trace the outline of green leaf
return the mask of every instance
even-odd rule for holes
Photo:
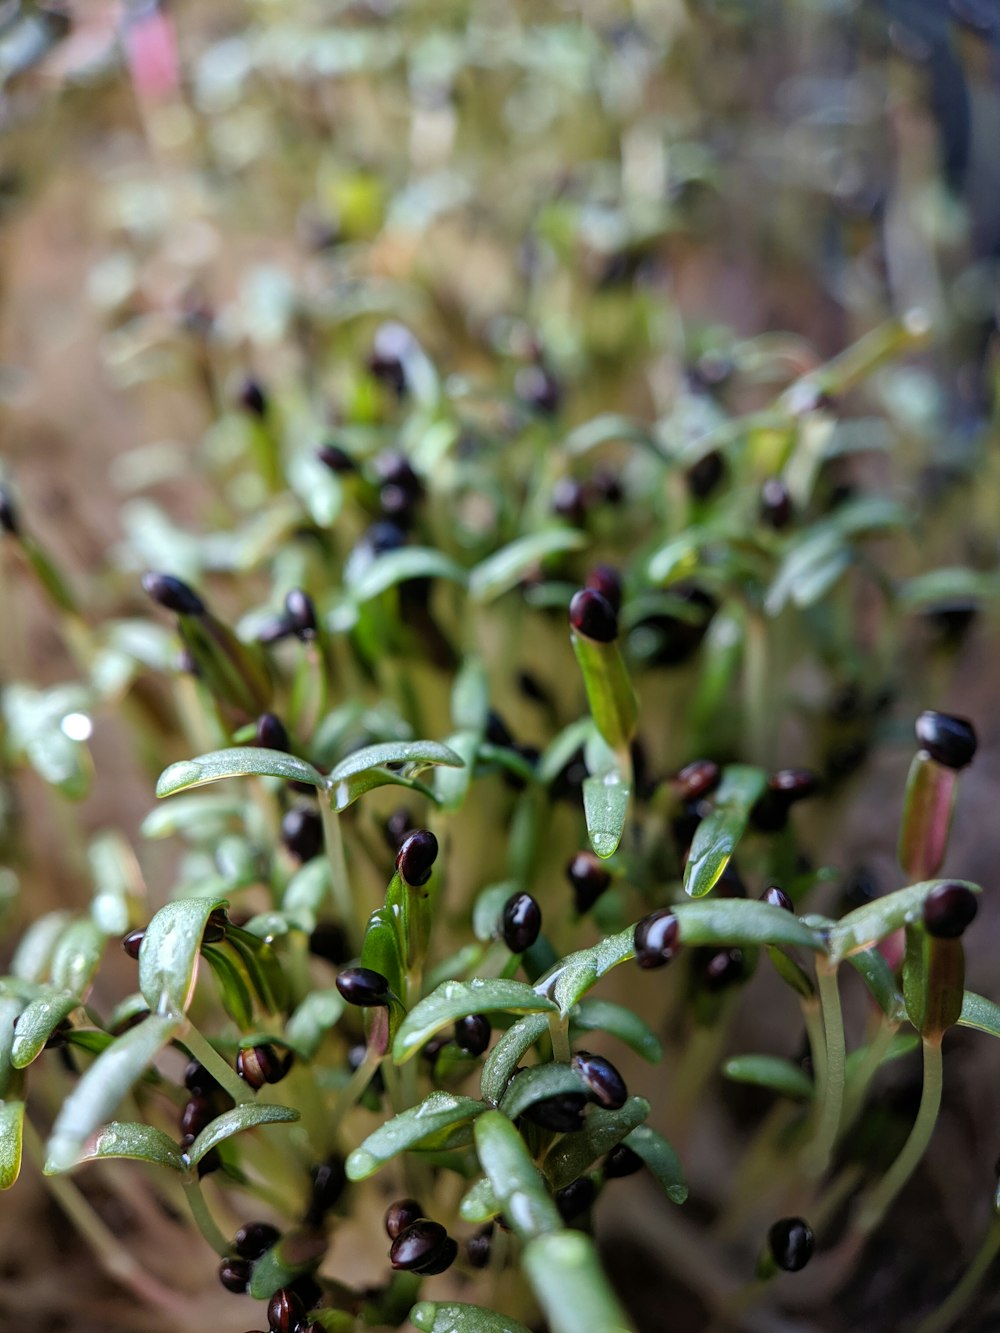
[[[810,999],[816,994],[816,988],[809,976],[797,961],[778,946],[766,945],[768,956],[779,975],[798,995],[806,999]]]
[[[529,1013],[515,1023],[503,1033],[487,1055],[482,1067],[480,1084],[482,1096],[495,1105],[500,1101],[515,1070],[525,1054],[550,1029],[547,1013]]]
[[[301,501],[313,522],[319,527],[328,529],[332,527],[341,511],[343,496],[343,488],[339,477],[319,460],[312,451],[299,453],[289,461],[287,468],[289,484]]]
[[[603,1272],[598,1254],[591,1238],[581,1232],[565,1230],[537,1237],[526,1244],[521,1263],[553,1333],[630,1333],[634,1327],[619,1303]]]
[[[624,781],[617,772],[586,777],[583,784],[583,799],[588,834],[594,852],[603,859],[610,857],[617,849],[623,834],[632,788],[631,784]]]
[[[182,832],[193,841],[212,841],[243,815],[244,800],[236,795],[213,793],[177,798],[164,806],[154,807],[145,817],[139,830],[146,839],[162,839]]]
[[[680,943],[689,946],[712,945],[745,947],[771,944],[805,948],[815,952],[826,952],[823,933],[786,910],[761,901],[746,899],[727,899],[716,897],[701,901],[683,902],[671,907],[679,921]]]
[[[7,1190],[13,1186],[19,1176],[22,1154],[22,1136],[24,1113],[24,1101],[16,1099],[0,1100],[0,1190]]]
[[[722,781],[715,795],[713,812],[698,825],[684,872],[684,888],[691,897],[699,898],[709,893],[721,876],[746,828],[751,808],[763,792],[768,778],[763,770],[744,765],[730,765],[724,771]]]
[[[362,944],[361,964],[385,976],[389,982],[391,991],[398,997],[405,993],[405,968],[400,946],[400,939],[391,910],[384,906],[371,913]]]
[[[557,1095],[588,1092],[587,1086],[577,1071],[568,1064],[552,1062],[522,1069],[511,1081],[499,1104],[499,1109],[512,1120],[516,1120],[528,1107],[541,1100]]]
[[[565,1016],[590,988],[611,969],[634,956],[634,926],[607,938],[591,948],[570,954],[536,983],[536,989],[542,994],[549,995],[557,1004],[561,1014]]]
[[[45,1174],[55,1174],[69,1169],[81,1160],[91,1135],[107,1122],[112,1112],[161,1051],[182,1030],[182,1020],[172,1015],[151,1015],[141,1023],[124,1033],[93,1062],[62,1104],[48,1143]]]
[[[517,880],[506,880],[496,884],[490,885],[479,892],[473,905],[472,916],[472,929],[477,939],[485,943],[497,938],[502,911],[507,900],[518,891]]]
[[[688,1195],[688,1190],[677,1155],[667,1140],[648,1126],[642,1124],[624,1138],[624,1143],[640,1156],[672,1202],[683,1205]]]
[[[436,1090],[417,1105],[395,1116],[375,1130],[347,1159],[346,1170],[349,1179],[357,1181],[368,1178],[399,1153],[416,1148],[433,1138],[433,1147],[444,1146],[440,1139],[451,1137],[442,1133],[468,1122],[488,1108],[485,1102]]]
[[[421,1301],[410,1310],[409,1320],[422,1333],[530,1333],[525,1325],[509,1317],[478,1306],[451,1303],[446,1304]]]
[[[100,962],[105,943],[105,936],[96,924],[89,918],[82,918],[71,923],[58,938],[50,963],[50,977],[55,988],[67,990],[82,998],[89,989]]]
[[[591,717],[583,717],[570,724],[559,733],[554,738],[542,753],[536,769],[537,782],[547,786],[555,779],[578,750],[585,746],[594,733],[594,725]]]
[[[478,1178],[466,1192],[459,1204],[459,1214],[463,1220],[475,1224],[482,1224],[495,1218],[502,1210],[488,1178],[484,1176]]]
[[[405,1017],[396,1035],[393,1047],[393,1057],[396,1063],[402,1063],[411,1058],[437,1032],[457,1019],[472,1014],[497,1012],[528,1013],[554,1009],[555,1005],[524,982],[502,978],[488,979],[476,978],[468,982],[446,981],[418,1003]]]
[[[11,964],[12,976],[28,981],[40,982],[48,973],[50,961],[58,939],[72,918],[67,911],[57,911],[44,914],[29,926],[19,944]]]
[[[571,1029],[604,1032],[616,1037],[650,1063],[658,1063],[662,1056],[662,1045],[644,1019],[625,1006],[601,999],[588,999],[580,1002],[570,1013]]]
[[[225,1010],[241,1030],[245,1031],[253,1024],[253,1009],[250,993],[242,975],[232,960],[220,949],[214,946],[203,945],[202,954],[213,972]]]
[[[975,602],[995,599],[1000,593],[1000,584],[995,573],[983,573],[967,567],[940,568],[906,580],[897,589],[898,604],[904,611],[911,612],[930,609],[953,602]]]
[[[236,1134],[267,1124],[294,1122],[300,1118],[299,1111],[279,1105],[257,1102],[249,1102],[237,1106],[215,1118],[196,1137],[186,1155],[189,1163],[195,1165],[218,1145]]]
[[[633,738],[638,720],[638,700],[618,644],[598,642],[570,630],[571,642],[582,674],[590,711],[597,730],[609,746],[616,752],[624,752]]]
[[[277,957],[268,942],[256,935],[230,923],[226,929],[225,944],[239,955],[251,984],[261,1004],[271,1013],[276,1013],[286,1008],[287,996],[287,983],[285,974]]]
[[[327,1032],[334,1027],[339,1020],[346,1006],[345,1002],[336,987],[309,992],[287,1021],[285,1036],[290,1045],[307,1060],[312,1060]]]
[[[88,858],[95,891],[91,905],[91,917],[105,935],[121,937],[129,928],[129,896],[141,892],[141,880],[133,851],[121,833],[107,831],[95,836],[88,848]]]
[[[267,1300],[280,1288],[288,1286],[295,1278],[316,1268],[326,1254],[329,1242],[325,1233],[317,1233],[314,1229],[298,1232],[287,1232],[259,1258],[253,1263],[248,1295],[258,1300]]]
[[[519,1133],[510,1120],[502,1112],[490,1110],[478,1116],[474,1127],[476,1148],[480,1163],[502,1208],[507,1222],[523,1240],[559,1230],[562,1224],[559,1213],[549,1193],[544,1178],[532,1159]]]
[[[11,1049],[11,1063],[16,1068],[23,1068],[30,1064],[42,1051],[48,1039],[56,1029],[80,1003],[78,996],[70,991],[47,990],[45,994],[32,1001],[19,1015]]]
[[[185,1171],[185,1161],[176,1143],[162,1131],[146,1124],[130,1122],[111,1122],[90,1139],[78,1160],[82,1162],[105,1158],[123,1158],[139,1160],[181,1172]]]
[[[156,796],[162,798],[190,788],[230,778],[255,775],[275,777],[305,783],[321,790],[325,785],[325,779],[312,765],[284,752],[253,746],[243,746],[210,752],[189,760],[180,761],[171,765],[161,774],[156,786]]]
[[[185,1014],[193,994],[202,939],[206,924],[212,912],[227,905],[226,899],[210,898],[192,898],[169,903],[154,914],[147,927],[140,947],[139,966],[139,986],[149,1008],[155,1013]]]
[[[970,991],[965,991],[960,1017],[958,1021],[960,1026],[972,1028],[996,1037],[1000,1037],[1000,1006],[994,1001]]]
[[[573,428],[563,441],[563,446],[571,455],[580,455],[603,443],[622,441],[639,444],[653,452],[659,458],[664,457],[661,448],[655,436],[647,426],[623,415],[609,412],[601,414]]]
[[[742,1055],[729,1058],[722,1066],[723,1075],[733,1081],[766,1088],[797,1100],[809,1100],[814,1096],[813,1082],[798,1065],[789,1060],[767,1055]]]
[[[331,789],[369,770],[380,768],[390,764],[402,766],[403,775],[409,776],[431,765],[459,766],[462,760],[444,744],[430,740],[415,741],[390,741],[362,748],[349,755],[332,769],[327,780]]]
[[[470,597],[475,602],[484,603],[494,600],[515,586],[529,569],[550,556],[583,547],[587,540],[583,533],[569,528],[554,528],[527,535],[517,539],[485,559],[470,572],[468,584]]]
[[[406,547],[379,556],[368,565],[349,589],[354,602],[361,603],[377,596],[399,583],[422,578],[441,578],[464,586],[467,581],[466,571],[454,561],[436,549],[424,547]]]
[[[560,1189],[573,1181],[645,1121],[649,1114],[650,1105],[644,1098],[631,1096],[619,1110],[591,1109],[586,1116],[584,1127],[581,1131],[562,1137],[549,1152],[545,1161],[546,1172],[554,1189]]]
[[[907,887],[881,897],[849,913],[831,928],[829,938],[829,950],[831,961],[836,964],[853,954],[869,948],[909,922],[916,922],[921,916],[925,897],[943,880],[931,880]],[[981,891],[979,886],[966,881],[948,881],[959,883],[976,893]]]

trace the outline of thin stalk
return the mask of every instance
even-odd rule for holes
[[[355,953],[360,954],[362,941],[360,927],[356,918],[354,901],[351,895],[344,848],[343,836],[339,815],[332,807],[326,794],[320,793],[319,803],[324,830],[326,849],[331,867],[332,895],[343,925]]]
[[[554,1060],[561,1063],[569,1063],[571,1056],[568,1027],[568,1017],[564,1018],[553,1012],[549,1017],[549,1028]]]
[[[184,1192],[195,1223],[205,1240],[223,1259],[230,1253],[231,1245],[212,1217],[200,1185],[196,1178],[184,1183]]]
[[[94,1252],[107,1275],[127,1288],[148,1305],[167,1311],[176,1318],[186,1314],[186,1303],[176,1293],[164,1286],[137,1262],[119,1238],[110,1230],[75,1184],[64,1176],[45,1177],[46,1186],[59,1206]],[[44,1159],[42,1146],[33,1125],[25,1118],[23,1129],[24,1146],[29,1156],[40,1170]]]
[[[923,1040],[923,1084],[920,1106],[911,1132],[902,1150],[892,1165],[861,1206],[855,1229],[862,1235],[867,1235],[874,1231],[920,1162],[932,1136],[940,1108],[943,1077],[941,1036]]]
[[[825,1031],[818,1001],[814,999],[803,999],[801,1006],[809,1044],[814,1078],[814,1104],[819,1106],[826,1097],[827,1073],[827,1061]]]
[[[373,1052],[369,1046],[364,1058],[347,1083],[338,1093],[329,1117],[328,1128],[330,1140],[334,1142],[344,1117],[360,1099],[379,1066],[382,1057]]]
[[[820,1116],[815,1135],[807,1151],[807,1171],[814,1178],[821,1176],[827,1169],[839,1132],[844,1098],[846,1049],[837,971],[822,958],[817,961],[817,973],[823,1022],[826,1057],[825,1082],[822,1100],[817,1103],[820,1109]]]
[[[861,1109],[869,1086],[889,1049],[898,1030],[898,1025],[883,1019],[878,1030],[873,1038],[846,1088],[842,1123],[845,1130],[853,1123]]]
[[[995,1217],[972,1261],[960,1280],[942,1304],[918,1326],[915,1333],[944,1333],[957,1326],[958,1319],[963,1314],[1000,1252],[1000,1217]]]
[[[249,1103],[255,1101],[253,1092],[228,1063],[193,1025],[189,1025],[179,1042],[187,1048],[192,1057],[198,1061],[233,1098],[237,1105]]]

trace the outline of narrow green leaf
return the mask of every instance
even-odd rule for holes
[[[198,1134],[186,1155],[189,1163],[195,1165],[219,1144],[237,1134],[267,1124],[296,1122],[300,1117],[299,1112],[289,1107],[258,1102],[249,1102],[237,1106],[217,1117]]]
[[[549,995],[557,1004],[561,1014],[565,1016],[596,982],[614,967],[634,956],[634,926],[603,940],[591,948],[570,954],[536,982],[536,988],[540,994]]]
[[[638,719],[638,700],[618,644],[593,641],[571,630],[570,639],[582,674],[590,711],[596,728],[608,745],[617,753],[626,750],[634,735]]]
[[[239,956],[251,984],[261,1004],[271,1013],[282,1011],[286,1006],[288,989],[285,974],[277,957],[267,941],[230,923],[226,931],[225,946],[234,950]]]
[[[250,1296],[257,1300],[267,1300],[280,1288],[288,1286],[296,1278],[316,1268],[326,1254],[329,1242],[326,1235],[312,1229],[296,1232],[287,1232],[259,1258],[254,1262],[248,1291]]]
[[[1000,596],[1000,584],[995,573],[983,573],[967,567],[951,567],[938,569],[906,580],[897,588],[897,602],[903,610],[909,612],[919,611],[956,602],[975,602],[994,599]]]
[[[82,1162],[105,1158],[124,1158],[144,1161],[180,1172],[185,1170],[184,1159],[176,1143],[162,1131],[146,1124],[131,1122],[112,1122],[97,1133],[85,1146],[78,1161]]]
[[[817,989],[809,976],[797,961],[777,945],[766,945],[767,953],[775,969],[783,980],[802,998],[812,999]]]
[[[398,1064],[407,1061],[439,1030],[461,1017],[471,1014],[496,1012],[527,1013],[554,1009],[555,1005],[524,982],[502,978],[488,979],[476,978],[468,982],[447,981],[419,1002],[407,1015],[400,1027],[393,1046],[393,1058]]]
[[[490,885],[479,892],[473,905],[472,916],[472,929],[477,939],[486,943],[497,938],[502,911],[507,900],[518,891],[517,881],[506,880],[496,884]]]
[[[52,955],[50,966],[50,975],[53,985],[58,989],[67,990],[80,997],[85,996],[97,971],[105,945],[105,936],[97,925],[89,918],[81,918],[71,923],[59,937]]]
[[[589,776],[583,783],[583,799],[588,834],[594,852],[603,859],[612,856],[617,849],[623,835],[632,788],[631,784],[626,782],[616,773]]]
[[[185,1014],[193,994],[202,939],[206,924],[212,912],[227,905],[226,900],[217,898],[192,898],[169,903],[155,913],[147,927],[140,947],[139,966],[139,986],[148,1006],[153,1013]]]
[[[379,556],[364,568],[349,590],[355,602],[360,603],[370,600],[398,584],[420,578],[436,578],[445,579],[464,586],[467,581],[466,572],[461,566],[438,550],[426,547],[405,547]]]
[[[332,769],[327,780],[331,788],[369,770],[383,767],[390,764],[402,766],[404,774],[408,776],[428,766],[438,764],[457,766],[461,764],[460,758],[444,744],[430,740],[414,741],[390,741],[362,748],[349,755]]]
[[[345,1008],[345,1000],[334,987],[310,992],[290,1017],[285,1030],[285,1036],[290,1045],[307,1060],[312,1060],[327,1032],[333,1028],[339,1020]]]
[[[700,823],[694,837],[684,874],[684,888],[691,897],[699,898],[709,893],[721,876],[745,830],[751,808],[763,792],[766,784],[766,774],[763,770],[744,765],[731,765],[724,770],[723,779],[715,795],[713,812]]]
[[[519,1133],[510,1120],[502,1112],[490,1110],[480,1115],[475,1122],[475,1144],[480,1163],[503,1210],[507,1222],[523,1240],[559,1230],[562,1224],[558,1211],[549,1193],[544,1178],[532,1159]]]
[[[388,979],[392,991],[397,997],[405,993],[404,978],[405,968],[400,946],[400,939],[391,911],[384,906],[371,913],[363,940],[361,958],[362,965],[382,974]]]
[[[539,1039],[549,1031],[549,1021],[546,1013],[529,1013],[520,1019],[504,1032],[489,1052],[482,1066],[480,1084],[482,1096],[495,1105],[499,1102],[505,1091],[508,1083],[523,1056]]]
[[[234,962],[219,947],[203,945],[202,954],[211,969],[218,987],[223,1006],[228,1014],[242,1031],[246,1031],[253,1023],[253,1007],[249,990],[243,977]]]
[[[810,1100],[813,1096],[814,1090],[812,1081],[798,1065],[789,1060],[767,1055],[742,1055],[729,1058],[722,1066],[723,1075],[732,1081],[766,1088],[797,1100]]]
[[[107,1122],[112,1112],[165,1046],[179,1033],[183,1025],[181,1018],[170,1015],[151,1015],[141,1023],[124,1033],[95,1060],[62,1104],[48,1143],[45,1174],[54,1174],[68,1170],[79,1161],[92,1134]]]
[[[547,1063],[523,1069],[514,1077],[500,1101],[499,1109],[512,1120],[516,1120],[528,1107],[539,1101],[553,1096],[574,1093],[587,1094],[588,1089],[581,1076],[569,1064]]]
[[[409,1321],[422,1333],[530,1333],[526,1326],[509,1317],[478,1306],[451,1303],[446,1304],[423,1301],[413,1307],[409,1314]]]
[[[73,992],[51,989],[32,1001],[19,1015],[11,1049],[11,1063],[16,1068],[23,1068],[30,1064],[42,1051],[48,1039],[56,1029],[81,1002]]]
[[[727,899],[716,897],[702,901],[682,902],[672,908],[679,922],[681,942],[685,945],[762,946],[770,944],[804,948],[816,952],[825,952],[825,944],[822,932],[810,926],[791,912],[764,902],[748,899]]]
[[[553,1333],[631,1333],[634,1327],[619,1303],[603,1272],[598,1254],[591,1238],[581,1232],[566,1230],[536,1237],[527,1244],[523,1254],[522,1265]]]
[[[475,1224],[481,1224],[493,1220],[502,1210],[488,1177],[483,1176],[476,1179],[466,1192],[459,1204],[459,1214],[463,1220]]]
[[[465,1124],[487,1108],[485,1102],[436,1090],[416,1106],[395,1116],[375,1130],[347,1159],[346,1169],[349,1179],[357,1181],[368,1178],[399,1153],[416,1148],[433,1138],[433,1147],[445,1146],[440,1140],[450,1137],[443,1132]]]
[[[13,1186],[19,1176],[22,1154],[22,1136],[24,1113],[24,1101],[17,1099],[0,1100],[0,1190],[7,1190]]]
[[[649,1114],[650,1106],[647,1100],[633,1096],[628,1098],[624,1106],[614,1111],[594,1107],[587,1113],[583,1130],[563,1136],[548,1153],[545,1163],[546,1172],[554,1189],[560,1189],[572,1182],[644,1122]]]
[[[472,569],[468,581],[470,598],[475,602],[484,603],[494,600],[515,586],[529,569],[549,556],[581,548],[587,540],[583,533],[569,528],[553,528],[521,537],[494,553]]]
[[[57,911],[44,914],[29,926],[22,938],[11,963],[11,972],[14,977],[27,981],[40,982],[48,974],[50,961],[58,939],[71,920],[70,912]]]
[[[146,839],[162,839],[182,832],[192,841],[213,840],[242,816],[244,805],[243,799],[236,795],[213,793],[177,798],[162,806],[155,807],[145,816],[139,830]]]
[[[588,999],[582,1001],[570,1011],[571,1028],[575,1030],[604,1032],[616,1037],[650,1063],[658,1063],[662,1056],[662,1045],[644,1019],[625,1006],[601,999]]]
[[[126,839],[119,832],[105,831],[95,837],[88,846],[88,859],[95,890],[91,905],[91,917],[105,935],[121,937],[129,928],[129,896],[141,891],[141,879],[134,854]]]
[[[966,990],[958,1025],[975,1029],[996,1037],[1000,1037],[1000,1004],[970,991]]]
[[[230,778],[255,775],[275,777],[305,783],[321,790],[325,784],[324,777],[311,765],[287,753],[254,746],[244,746],[210,752],[189,760],[180,761],[171,765],[161,774],[156,787],[156,796],[162,798],[190,788]]]
[[[654,433],[645,425],[621,414],[608,412],[601,414],[573,428],[563,441],[563,446],[571,455],[580,455],[603,443],[622,441],[640,444],[662,459],[663,453]]]
[[[672,1202],[682,1205],[688,1196],[688,1190],[678,1157],[668,1141],[648,1126],[642,1125],[627,1135],[624,1142],[643,1159],[647,1167],[659,1182]]]
[[[925,898],[942,880],[930,880],[901,889],[877,899],[849,913],[830,929],[829,946],[831,962],[837,963],[851,955],[871,947],[910,921],[916,921],[921,915]],[[981,891],[979,886],[966,881],[955,881],[977,893]]]

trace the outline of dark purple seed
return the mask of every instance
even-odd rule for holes
[[[495,710],[490,709],[488,715],[484,734],[486,741],[493,745],[501,748],[512,748],[514,744],[513,736],[502,717]]]
[[[586,577],[585,588],[598,592],[609,604],[617,617],[621,608],[623,597],[623,586],[620,573],[612,566],[605,564],[599,564],[590,570]]]
[[[636,961],[642,969],[653,969],[666,965],[674,956],[680,946],[678,918],[667,908],[661,908],[639,921],[635,927],[634,938]]]
[[[725,465],[722,455],[717,451],[713,450],[700,459],[687,470],[686,477],[688,487],[692,495],[698,499],[707,499],[722,481],[725,473]]]
[[[343,998],[350,1004],[362,1007],[371,1007],[386,1006],[390,1003],[391,994],[388,979],[376,971],[363,967],[353,967],[341,971],[336,978],[336,985]]]
[[[933,888],[924,900],[923,919],[928,933],[937,938],[953,939],[961,936],[977,914],[978,904],[976,894],[962,883],[947,882]]]
[[[218,1270],[219,1281],[229,1291],[235,1294],[242,1294],[246,1292],[251,1276],[251,1265],[244,1257],[227,1257],[222,1260]]]
[[[351,456],[343,449],[336,445],[328,444],[320,447],[317,451],[317,458],[335,473],[342,474],[353,472],[357,470],[357,465]]]
[[[771,905],[785,910],[794,913],[794,906],[789,896],[779,886],[773,885],[766,889],[764,893],[761,897],[762,901]]]
[[[564,1222],[568,1223],[587,1211],[592,1205],[596,1196],[596,1187],[590,1176],[583,1176],[555,1193],[554,1199],[557,1208]]]
[[[514,387],[515,393],[520,400],[541,414],[551,416],[556,414],[561,403],[562,393],[558,380],[541,363],[520,368],[515,375]]]
[[[340,1155],[332,1155],[311,1169],[310,1200],[306,1220],[315,1225],[321,1225],[325,1214],[338,1203],[346,1186],[347,1180],[344,1162]]]
[[[387,817],[384,827],[386,840],[391,850],[396,853],[409,834],[413,831],[414,827],[410,813],[406,808],[400,807]]]
[[[277,1228],[265,1222],[253,1222],[245,1225],[237,1231],[234,1241],[235,1252],[243,1259],[251,1261],[256,1260],[277,1242],[281,1234]]]
[[[261,385],[255,378],[248,376],[243,382],[238,391],[236,397],[237,405],[246,411],[260,418],[264,417],[267,411],[267,400],[266,395]]]
[[[611,874],[601,860],[592,851],[580,850],[566,865],[566,876],[574,893],[576,910],[580,915],[589,910],[611,883]]]
[[[570,624],[574,631],[594,641],[605,643],[613,642],[617,638],[618,628],[617,616],[612,606],[602,594],[589,587],[575,593],[570,603],[569,614]]]
[[[127,953],[129,957],[135,960],[139,958],[140,947],[145,933],[144,929],[138,929],[130,932],[123,937],[121,942],[123,950]]]
[[[449,1236],[445,1241],[440,1252],[437,1256],[418,1266],[414,1271],[422,1276],[433,1276],[444,1272],[453,1264],[458,1254],[458,1244]]]
[[[487,1018],[480,1014],[472,1014],[457,1020],[454,1026],[454,1040],[459,1049],[472,1056],[481,1055],[488,1047],[491,1036],[491,1026]]]
[[[760,499],[760,512],[762,520],[777,532],[789,526],[792,516],[792,504],[788,489],[779,478],[771,478],[763,483]]]
[[[967,719],[934,711],[928,710],[918,716],[915,726],[916,738],[921,747],[939,764],[955,770],[964,769],[972,760],[977,750],[977,737],[972,723]]]
[[[584,1122],[583,1114],[587,1103],[587,1096],[583,1092],[558,1094],[535,1102],[529,1105],[523,1113],[525,1118],[542,1127],[558,1132],[574,1132],[582,1129]]]
[[[415,1270],[440,1258],[447,1250],[446,1243],[449,1239],[445,1227],[426,1218],[417,1220],[401,1231],[393,1241],[389,1253],[390,1263],[394,1269]]]
[[[202,616],[206,610],[204,602],[185,582],[173,576],[156,572],[146,572],[141,581],[143,589],[152,600],[162,607],[179,615]]]
[[[423,495],[424,489],[423,483],[406,457],[401,453],[389,450],[378,454],[373,461],[373,466],[380,485],[384,488],[391,487],[398,489],[411,504]]]
[[[197,1165],[197,1171],[199,1179],[218,1170],[222,1167],[222,1159],[218,1148],[212,1148],[209,1152],[204,1155],[199,1161]]]
[[[306,1311],[310,1311],[322,1301],[324,1293],[322,1287],[311,1274],[305,1274],[291,1281],[288,1287],[299,1299]],[[304,1328],[301,1324],[296,1333],[308,1333],[308,1328],[316,1326],[311,1325]]]
[[[619,1110],[626,1102],[628,1094],[624,1080],[613,1064],[602,1056],[579,1050],[572,1058],[572,1065],[582,1077],[589,1090],[590,1099],[605,1110]]]
[[[603,1168],[604,1174],[607,1179],[620,1178],[626,1177],[636,1173],[644,1167],[644,1161],[640,1156],[625,1144],[618,1144],[610,1150],[604,1161]]]
[[[407,391],[405,363],[412,354],[416,341],[412,333],[404,325],[390,321],[380,326],[375,332],[371,351],[367,361],[368,370],[377,379],[388,386],[401,398]]]
[[[595,491],[603,501],[610,505],[616,505],[621,504],[625,497],[625,492],[620,475],[615,471],[606,467],[597,467],[592,474],[592,484]]]
[[[367,530],[361,540],[373,556],[384,554],[402,548],[406,543],[406,533],[399,525],[389,520],[385,519],[372,524]]]
[[[710,952],[704,964],[702,975],[703,983],[708,990],[717,991],[723,990],[742,980],[744,976],[743,953],[738,947]]]
[[[420,1058],[433,1068],[439,1055],[450,1043],[447,1037],[442,1034],[438,1034],[427,1042],[421,1049]]]
[[[575,526],[584,526],[589,497],[585,485],[570,477],[561,477],[554,484],[551,497],[551,511],[557,516],[565,519]]]
[[[283,723],[279,717],[272,713],[264,713],[258,718],[256,726],[255,744],[261,747],[280,751],[286,753],[290,752],[291,746],[290,739]]]
[[[240,1077],[256,1090],[260,1089],[266,1083],[271,1084],[279,1082],[287,1074],[290,1062],[287,1057],[282,1057],[272,1044],[261,1044],[251,1047],[241,1048],[237,1054],[236,1069]]]
[[[391,1240],[395,1240],[403,1231],[425,1216],[423,1208],[417,1200],[410,1198],[404,1198],[389,1205],[384,1217],[384,1225],[386,1233]]]
[[[256,641],[263,646],[269,646],[282,641],[292,636],[295,632],[295,627],[287,616],[273,617],[262,624],[256,632]]]
[[[812,796],[818,790],[819,780],[815,774],[806,769],[782,769],[771,774],[768,780],[768,790],[783,797],[789,804]]]
[[[324,839],[322,820],[317,811],[304,807],[294,807],[286,812],[281,821],[281,835],[284,846],[299,862],[304,863],[313,859],[323,851]]]
[[[536,676],[527,671],[519,671],[517,679],[518,690],[528,699],[543,706],[551,706],[553,700]]]
[[[20,532],[19,516],[10,490],[5,484],[0,484],[0,529],[4,534],[17,537]]]
[[[466,1253],[469,1264],[475,1269],[482,1269],[488,1266],[490,1260],[493,1230],[493,1226],[489,1225],[466,1240]]]
[[[335,922],[319,922],[309,937],[309,951],[315,956],[337,966],[341,965],[351,957],[349,942],[343,928]]]
[[[771,1227],[768,1234],[768,1244],[774,1260],[778,1267],[789,1272],[799,1272],[808,1262],[813,1252],[815,1243],[813,1232],[804,1220],[792,1217],[780,1220]]]
[[[311,597],[302,588],[295,588],[288,592],[285,599],[285,613],[295,632],[301,640],[306,641],[314,637],[317,631],[318,625],[315,606]]]
[[[184,1085],[193,1094],[209,1097],[220,1091],[220,1086],[217,1081],[198,1061],[191,1060],[186,1067],[184,1075]]]
[[[117,1037],[137,1026],[147,1018],[150,1011],[144,1007],[121,1019],[109,1029],[110,1035]]]
[[[305,1314],[305,1309],[299,1297],[286,1286],[278,1290],[271,1297],[268,1305],[267,1312],[271,1333],[295,1333]]]
[[[397,854],[395,864],[398,872],[407,884],[416,887],[426,884],[430,877],[433,866],[438,854],[438,842],[434,834],[428,830],[422,829],[414,832],[403,842]]]
[[[695,760],[679,770],[672,781],[679,799],[683,801],[697,801],[712,792],[718,785],[721,779],[721,768],[711,760]]]
[[[221,942],[225,936],[228,920],[224,909],[216,909],[208,917],[203,933],[202,944],[212,944]]]
[[[194,1094],[186,1104],[181,1115],[180,1130],[182,1135],[191,1135],[196,1137],[216,1116],[215,1108],[210,1098],[201,1094]]]
[[[507,900],[501,915],[501,932],[503,940],[512,953],[522,953],[531,947],[536,941],[540,932],[542,919],[540,907],[532,896],[523,892],[514,895]]]

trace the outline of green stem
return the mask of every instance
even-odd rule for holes
[[[254,1102],[254,1093],[229,1064],[194,1026],[189,1024],[188,1028],[178,1040],[187,1048],[192,1057],[198,1061],[233,1098],[237,1105]]]
[[[814,1178],[821,1176],[827,1169],[839,1132],[844,1098],[846,1049],[837,971],[836,966],[830,966],[825,959],[819,959],[816,964],[824,1032],[823,1037],[826,1056],[825,1063],[825,1084],[821,1101],[817,1103],[820,1108],[820,1116],[815,1135],[807,1151],[807,1171]]]
[[[549,1015],[549,1029],[551,1040],[554,1060],[561,1063],[569,1063],[571,1056],[568,1027],[568,1018],[562,1018],[557,1012]]]
[[[331,806],[328,798],[321,793],[319,802],[324,829],[326,848],[331,868],[332,895],[343,926],[347,933],[353,950],[360,955],[362,941],[361,929],[356,917],[354,901],[351,894],[345,855],[343,836],[339,815]]]
[[[184,1183],[184,1192],[194,1220],[206,1242],[223,1258],[230,1253],[232,1246],[212,1217],[199,1182],[195,1179]]]
[[[898,1030],[898,1025],[888,1021],[883,1018],[877,1031],[849,1082],[846,1089],[842,1124],[845,1131],[855,1120],[861,1109],[869,1086],[887,1053]]]
[[[917,1116],[910,1134],[898,1157],[861,1206],[855,1229],[862,1235],[867,1235],[874,1231],[918,1165],[930,1141],[940,1109],[943,1075],[941,1037],[923,1041],[923,1084],[921,1100]]]
[[[827,1080],[827,1062],[825,1033],[818,1001],[813,998],[803,1000],[801,1006],[810,1049],[810,1055],[813,1067],[814,1087],[814,1105],[819,1106],[825,1100]]]
[[[1000,1217],[995,1217],[975,1256],[959,1282],[940,1306],[918,1326],[916,1333],[944,1333],[957,1326],[958,1319],[963,1313],[1000,1252]]]
[[[369,1047],[364,1058],[347,1083],[338,1093],[329,1117],[328,1130],[330,1140],[335,1141],[340,1126],[344,1118],[360,1099],[379,1066],[381,1058]]]

